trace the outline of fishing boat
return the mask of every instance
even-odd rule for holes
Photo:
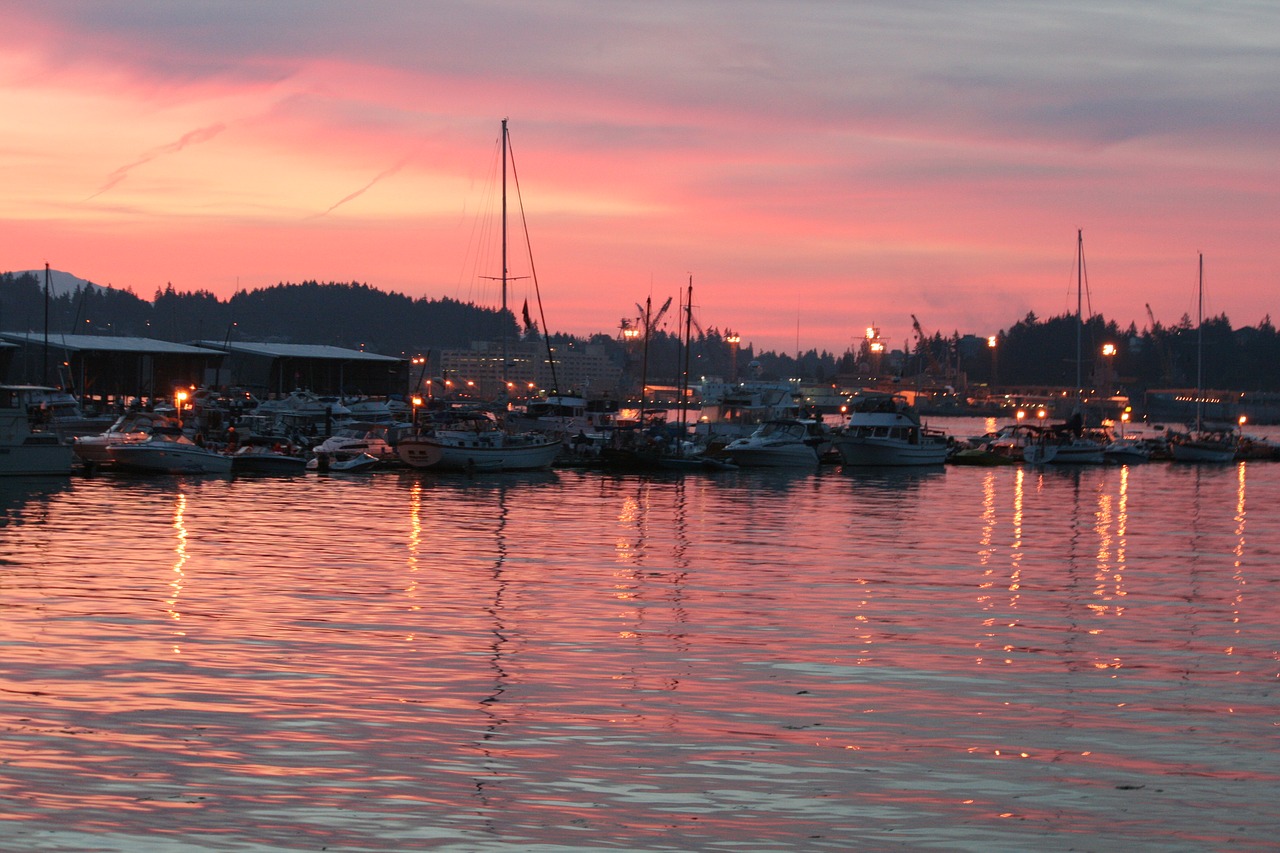
[[[950,444],[944,432],[925,427],[915,409],[903,395],[879,392],[858,394],[851,400],[849,423],[834,433],[833,444],[843,463],[850,466],[923,466],[944,464],[950,450]]]
[[[560,438],[535,432],[506,432],[488,412],[454,412],[451,420],[402,439],[397,443],[397,453],[400,460],[411,467],[447,471],[517,471],[549,468],[564,446]]]
[[[831,446],[831,437],[828,430],[818,421],[813,419],[780,419],[769,421],[759,427],[749,436],[736,439],[724,447],[721,453],[740,467],[766,467],[781,468],[814,467],[820,463],[823,450]]]
[[[1,385],[0,390],[0,475],[57,475],[70,473],[74,458],[72,447],[63,443],[55,431],[38,420],[33,426],[30,405],[33,396],[53,390],[42,386]]]
[[[232,471],[232,457],[228,455],[195,443],[177,426],[158,426],[153,428],[151,437],[144,442],[114,444],[108,447],[107,452],[112,465],[117,469],[142,473],[179,474],[226,474]]]
[[[1194,426],[1186,433],[1173,433],[1170,437],[1170,451],[1175,462],[1227,463],[1235,460],[1238,450],[1238,435],[1227,429],[1214,431],[1206,430],[1203,417],[1203,258],[1201,253],[1199,259],[1198,290],[1196,417]]]

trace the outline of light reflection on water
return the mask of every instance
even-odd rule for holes
[[[756,850],[909,848],[1019,850],[1036,847],[1197,849],[1269,845],[1277,822],[1277,593],[1280,467],[1251,463],[1220,468],[1155,465],[1127,468],[761,473],[641,479],[575,471],[468,479],[389,473],[357,477],[154,479],[105,475],[59,483],[0,482],[1,708],[0,836],[25,849],[501,849]]]

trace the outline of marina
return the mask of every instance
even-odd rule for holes
[[[1265,849],[1277,824],[1276,669],[1280,466],[1247,461],[1232,464],[746,469],[694,475],[561,469],[471,475],[400,469],[278,477],[150,476],[103,469],[92,476],[0,478],[6,617],[1,624],[5,840],[23,850],[165,850],[432,849],[454,851],[546,850],[1153,849]],[[987,421],[937,419],[949,435],[982,434]]]

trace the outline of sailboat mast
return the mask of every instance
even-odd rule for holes
[[[508,336],[505,323],[508,306],[508,273],[507,196],[508,125],[508,119],[504,118],[501,123],[502,168],[501,235],[501,289],[503,326],[501,379],[502,383],[502,396],[505,397],[508,386]]]
[[[1203,390],[1202,367],[1203,323],[1203,253],[1199,253],[1198,286],[1197,350],[1196,430],[1200,432],[1203,428],[1202,412]]]
[[[1083,328],[1082,305],[1083,246],[1082,229],[1078,229],[1077,288],[1077,331],[1076,364],[1077,405],[1081,407],[1083,402],[1082,375],[1082,332]]]
[[[685,305],[685,319],[683,373],[680,391],[681,399],[680,417],[681,429],[681,437],[683,441],[687,418],[686,414],[689,394],[689,372],[691,352],[691,331],[692,317],[691,312],[692,290],[692,276],[690,276]]]

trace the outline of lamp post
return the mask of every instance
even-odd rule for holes
[[[992,335],[987,337],[987,345],[991,354],[991,380],[990,384],[993,388],[998,382],[997,341],[997,336]]]
[[[729,331],[725,337],[725,341],[730,344],[731,352],[731,382],[737,382],[737,363],[738,349],[741,339],[740,335],[735,332]]]
[[[1108,396],[1113,392],[1114,378],[1113,365],[1117,349],[1114,344],[1108,343],[1103,345],[1101,352],[1104,358],[1104,370],[1103,383]]]

